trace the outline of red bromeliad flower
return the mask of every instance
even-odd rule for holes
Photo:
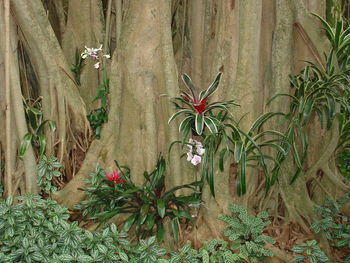
[[[114,171],[110,174],[106,173],[105,175],[106,179],[116,184],[126,182],[126,180],[120,180],[121,175],[120,175],[118,171],[116,171],[118,170]]]
[[[196,95],[194,95],[193,99],[191,99],[187,96],[185,94],[181,94],[181,95],[183,98],[184,99],[192,105],[196,113],[200,114],[204,112],[207,108],[206,101],[207,103],[208,97],[205,98],[201,100],[198,100]]]

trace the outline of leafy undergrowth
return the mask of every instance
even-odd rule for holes
[[[227,227],[224,231],[229,240],[212,240],[204,243],[202,248],[195,250],[188,244],[176,251],[168,252],[158,244],[154,236],[147,239],[139,239],[136,245],[129,242],[126,232],[120,232],[114,224],[107,225],[99,232],[92,232],[82,229],[77,222],[70,223],[67,221],[69,217],[68,210],[60,206],[54,201],[50,199],[45,200],[38,196],[28,194],[17,198],[16,203],[10,198],[0,201],[0,262],[16,263],[29,262],[53,263],[70,262],[101,262],[105,263],[112,262],[148,263],[155,262],[163,263],[174,262],[198,263],[203,262],[263,262],[267,256],[272,256],[272,252],[264,248],[266,242],[274,242],[271,238],[262,234],[263,229],[270,223],[266,221],[267,213],[261,213],[256,216],[249,215],[245,208],[231,204],[230,209],[233,215],[220,215],[221,219],[226,223]]]

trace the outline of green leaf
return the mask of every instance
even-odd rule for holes
[[[251,136],[253,132],[258,131],[263,124],[268,120],[275,116],[283,116],[286,114],[279,112],[270,112],[266,113],[257,118],[257,119],[253,124],[249,130],[248,134]]]
[[[239,170],[236,182],[237,186],[237,190],[238,196],[244,195],[246,191],[246,155],[247,154],[243,153],[239,164]]]
[[[163,217],[164,219],[165,213],[165,204],[163,200],[159,199],[157,201],[157,209],[158,213],[162,219]]]
[[[278,97],[289,97],[291,98],[295,101],[299,101],[295,96],[288,94],[284,93],[280,93],[278,94],[277,94],[272,97],[267,101],[267,105],[269,105],[272,101]]]
[[[184,210],[180,210],[172,209],[172,211],[176,217],[180,217],[185,218],[189,220],[191,220],[191,215],[187,212]]]
[[[40,156],[44,155],[45,151],[46,144],[46,140],[44,135],[38,135],[39,149],[39,156]]]
[[[211,133],[215,135],[216,134],[218,133],[218,130],[216,125],[214,121],[209,117],[204,117],[204,121],[206,126],[207,126]]]
[[[147,217],[147,214],[149,210],[150,206],[149,204],[145,204],[143,205],[142,206],[140,212],[140,224],[143,224],[145,221]]]
[[[43,131],[45,124],[48,124],[52,132],[54,132],[56,129],[55,123],[51,120],[46,120],[42,122],[39,126],[36,131],[37,134],[42,134],[44,130]]]
[[[137,218],[137,214],[131,214],[133,215],[129,216],[127,220],[124,221],[126,222],[124,222],[122,230],[125,232],[128,232],[134,223]]]
[[[225,156],[228,151],[227,148],[225,148],[221,150],[219,156],[219,167],[220,171],[222,171],[223,173],[224,169],[224,164]]]
[[[210,263],[210,259],[209,254],[205,249],[201,249],[202,263]]]
[[[152,229],[155,223],[155,219],[154,214],[148,214],[147,219],[145,223],[145,227],[147,231],[148,229],[148,231]]]
[[[190,77],[186,74],[182,74],[182,80],[184,81],[185,85],[189,90],[191,93],[194,100],[197,99],[196,94],[195,88]]]
[[[30,144],[33,136],[31,135],[33,134],[28,133],[26,134],[25,134],[20,144],[19,154],[19,158],[22,159],[23,159],[24,155]]]
[[[162,222],[158,222],[157,225],[157,238],[158,242],[160,242],[164,240],[164,236],[165,232],[164,226]]]
[[[325,20],[320,16],[318,14],[312,13],[311,14],[319,19],[322,23],[324,27],[325,31],[326,31],[330,41],[333,42],[334,40],[334,35],[333,30],[329,24],[328,24],[326,20]]]
[[[174,239],[176,244],[178,243],[179,231],[179,227],[178,229],[179,222],[177,217],[176,217],[172,219],[171,222],[171,226]]]
[[[234,152],[234,156],[235,160],[237,163],[240,162],[243,151],[243,146],[242,141],[236,141],[235,143]]]
[[[202,114],[196,114],[195,121],[195,129],[198,135],[201,135],[203,131],[204,125],[204,115]]]
[[[187,109],[183,109],[181,110],[180,110],[172,115],[169,119],[168,122],[169,125],[170,123],[170,122],[174,120],[174,119],[182,114],[193,114],[193,112],[191,110]]]
[[[199,99],[202,100],[208,97],[214,93],[217,89],[219,85],[222,74],[222,72],[219,72],[216,76],[213,82],[212,83],[203,95],[203,97]]]
[[[195,116],[191,115],[189,116],[188,116],[182,120],[179,126],[179,132],[183,132],[188,129],[190,128],[190,121],[195,118],[193,117]]]
[[[209,159],[209,165],[207,173],[207,178],[211,194],[215,199],[215,192],[214,171],[214,158],[211,153],[208,157]]]

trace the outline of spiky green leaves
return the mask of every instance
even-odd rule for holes
[[[136,186],[133,182],[130,176],[130,171],[127,167],[121,166],[116,162],[117,167],[126,182],[118,184],[113,184],[104,178],[104,172],[99,167],[91,175],[91,179],[87,182],[91,185],[84,190],[87,192],[88,199],[84,201],[76,208],[84,211],[83,216],[89,215],[91,219],[97,219],[105,221],[116,215],[125,214],[129,214],[123,225],[123,229],[126,233],[131,230],[135,230],[136,235],[141,238],[156,235],[159,242],[163,240],[165,235],[164,219],[169,218],[172,223],[172,232],[175,240],[178,240],[179,231],[178,226],[180,219],[187,222],[192,219],[189,210],[190,205],[200,203],[198,192],[198,187],[201,186],[201,182],[196,182],[188,184],[177,186],[165,191],[165,174],[166,164],[164,159],[160,157],[154,170],[150,173],[145,171],[143,175],[145,182],[140,186]],[[193,193],[185,196],[177,195],[176,191],[184,188],[188,189]]]
[[[208,100],[211,95],[218,89],[222,73],[219,72],[209,87],[198,94],[195,87],[192,82],[191,78],[185,74],[182,75],[182,79],[188,91],[189,92],[182,92],[180,96],[173,99],[173,102],[178,111],[171,116],[168,122],[169,123],[180,116],[184,116],[184,117],[179,126],[179,131],[182,132],[186,139],[192,130],[197,135],[202,135],[206,128],[207,128],[210,133],[215,134],[218,132],[220,124],[219,120],[215,118],[213,111],[221,111],[228,112],[229,105],[237,105],[233,101],[229,101],[209,103]],[[185,139],[181,140],[185,142]]]

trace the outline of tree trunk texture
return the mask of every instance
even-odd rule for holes
[[[71,207],[85,198],[83,192],[76,189],[86,186],[83,181],[98,163],[108,171],[115,169],[113,160],[130,167],[136,183],[142,183],[144,170],[152,170],[160,154],[167,155],[169,143],[179,138],[176,125],[168,126],[167,121],[173,110],[167,98],[159,95],[176,96],[183,87],[179,80],[179,73],[188,73],[199,90],[206,89],[218,71],[224,72],[219,91],[214,95],[217,100],[234,99],[241,106],[232,108],[231,112],[236,119],[243,117],[241,128],[246,131],[258,116],[268,111],[289,111],[288,101],[279,101],[267,106],[266,100],[276,93],[291,93],[288,75],[297,73],[306,65],[300,60],[310,60],[322,67],[324,54],[329,48],[320,24],[309,12],[314,12],[324,16],[325,0],[172,0],[127,1],[115,0],[112,9],[110,40],[104,39],[104,22],[102,5],[94,1],[70,1],[67,8],[64,1],[57,1],[52,8],[57,13],[49,19],[40,0],[25,1],[11,0],[11,9],[18,27],[19,38],[25,46],[38,78],[45,118],[55,120],[59,127],[57,138],[52,138],[50,147],[59,142],[58,156],[62,159],[72,146],[73,134],[80,137],[85,133],[86,111],[94,108],[90,101],[98,82],[97,75],[89,64],[85,66],[81,87],[75,87],[69,68],[73,61],[75,49],[93,46],[103,42],[108,43],[113,54],[109,72],[110,81],[109,120],[102,130],[101,140],[93,140],[80,169],[65,187],[53,195],[62,204]],[[204,186],[203,201],[200,215],[191,231],[184,237],[192,240],[196,246],[208,239],[221,236],[222,225],[216,218],[219,213],[226,212],[229,203],[234,202],[247,205],[251,211],[264,208],[275,218],[273,224],[283,232],[278,245],[283,249],[287,244],[291,228],[297,227],[300,231],[309,232],[308,222],[315,217],[313,206],[329,194],[333,196],[349,188],[341,180],[335,169],[334,154],[338,136],[337,124],[331,131],[321,130],[316,121],[308,131],[318,136],[310,136],[309,156],[303,173],[294,184],[290,185],[291,173],[296,168],[292,161],[285,161],[278,182],[266,196],[260,191],[263,180],[254,169],[249,171],[247,195],[238,198],[235,191],[235,177],[228,160],[224,173],[217,172],[215,179],[216,199],[212,198],[208,189]],[[169,187],[194,181],[199,173],[180,157],[182,150],[174,147],[170,155],[166,182]],[[25,131],[23,115],[15,112],[19,138]],[[280,124],[271,122],[264,128],[284,130]],[[4,110],[4,101],[0,99],[2,117]],[[33,159],[25,161],[26,171]],[[19,69],[13,59],[14,72]],[[327,145],[320,144],[319,140],[328,141]],[[18,82],[13,79],[14,90]],[[6,147],[1,139],[1,147]],[[68,7],[67,18],[65,12]]]
[[[77,48],[80,54],[84,50],[84,46],[97,48],[103,43],[104,31],[104,21],[102,11],[102,2],[91,0],[92,1],[79,0],[77,1],[69,1],[67,21],[64,33],[62,36],[62,48],[69,65],[73,64],[75,61],[75,54]],[[96,102],[92,104],[92,100],[95,95],[96,86],[98,85],[98,71],[93,67],[94,61],[86,59],[87,65],[84,66],[80,77],[81,81],[81,85],[78,89],[81,96],[86,103],[87,111],[90,111],[99,106]],[[107,47],[103,47],[103,51],[107,49]]]
[[[1,134],[1,144],[4,148],[2,150],[6,149],[12,157],[11,158],[11,175],[5,183],[5,188],[8,187],[13,189],[11,191],[7,191],[7,195],[17,194],[23,194],[26,192],[37,193],[37,187],[36,170],[35,168],[36,162],[32,146],[30,145],[24,158],[23,163],[19,163],[16,161],[17,151],[19,147],[19,143],[28,131],[23,109],[22,95],[17,57],[18,39],[16,32],[16,26],[13,21],[12,17],[10,17],[10,48],[8,65],[9,73],[10,95],[10,104],[7,106],[12,116],[12,120],[10,132],[12,141],[10,146],[6,146],[6,142],[2,140],[6,136]],[[0,34],[5,36],[5,28],[3,6],[0,6]],[[5,54],[5,37],[0,42],[0,64],[5,65],[4,57],[1,55]],[[25,184],[20,183],[24,172]],[[4,68],[0,68],[0,74],[6,73],[5,72]],[[5,123],[5,116],[1,115],[2,123]],[[1,98],[5,98],[5,94],[1,94]],[[2,105],[3,110],[6,106]],[[1,133],[5,132],[4,128]],[[5,80],[5,77],[0,78]]]

